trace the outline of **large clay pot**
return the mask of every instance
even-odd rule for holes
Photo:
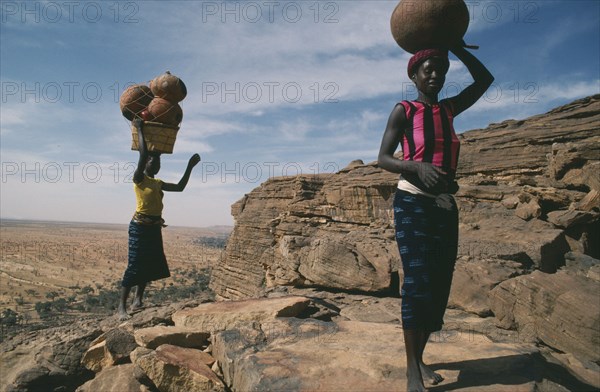
[[[463,0],[401,0],[396,7],[391,18],[391,30],[394,38],[400,47],[411,53],[415,53],[421,49],[438,47],[447,48],[461,43],[469,23],[469,16],[468,9]]]
[[[176,103],[171,102],[161,98],[155,97],[148,106],[148,120],[169,125],[176,126],[181,123],[183,115],[181,107]]]
[[[148,86],[139,84],[128,87],[121,95],[120,100],[120,108],[124,117],[131,121],[135,116],[139,116],[141,112],[145,110],[154,97],[149,87]]]
[[[156,77],[150,83],[150,88],[155,97],[159,97],[174,103],[182,101],[187,96],[187,89],[183,81],[176,76],[171,74],[168,70],[165,73]]]

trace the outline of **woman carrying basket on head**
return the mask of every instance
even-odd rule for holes
[[[162,229],[164,222],[161,216],[163,207],[163,191],[182,192],[186,187],[193,168],[200,162],[200,155],[194,154],[190,159],[183,177],[177,184],[163,182],[163,181],[154,177],[160,171],[160,153],[148,152],[143,133],[143,121],[137,117],[132,123],[138,130],[139,160],[133,179],[137,205],[135,213],[129,225],[129,242],[128,265],[123,277],[121,293],[118,311],[119,320],[125,320],[130,317],[127,312],[127,300],[132,287],[137,286],[132,306],[134,310],[142,307],[142,297],[147,283],[153,281],[169,277],[170,274],[163,248],[162,235]]]
[[[410,59],[408,66],[408,75],[418,89],[418,98],[414,101],[402,101],[394,107],[388,121],[378,156],[379,166],[391,172],[401,174],[394,200],[394,217],[396,228],[396,238],[403,266],[404,278],[401,290],[402,302],[402,320],[407,360],[407,390],[411,392],[426,391],[423,380],[436,384],[444,379],[425,365],[422,358],[430,333],[441,330],[449,293],[458,247],[458,210],[452,195],[458,190],[455,178],[459,152],[459,141],[453,129],[453,118],[474,104],[485,92],[495,79],[480,61],[462,46],[449,48],[466,66],[475,81],[456,96],[438,102],[438,96],[444,84],[449,65],[448,50],[437,48],[421,50]],[[404,160],[395,158],[394,153],[401,142]]]

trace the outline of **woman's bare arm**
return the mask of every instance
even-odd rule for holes
[[[194,154],[190,159],[187,166],[186,170],[180,181],[176,184],[163,182],[161,188],[161,189],[165,191],[178,192],[182,192],[186,187],[193,168],[200,162],[200,158],[199,154]]]
[[[469,71],[474,81],[473,83],[456,96],[449,99],[453,107],[453,116],[456,116],[473,105],[488,89],[494,80],[493,76],[481,62],[472,54],[463,47],[460,46],[450,49],[465,65]]]

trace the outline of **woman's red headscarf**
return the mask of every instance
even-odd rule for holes
[[[407,69],[408,75],[410,79],[414,73],[415,73],[416,69],[420,64],[433,57],[439,57],[448,60],[448,51],[443,49],[432,48],[430,49],[424,49],[414,54],[409,61]]]

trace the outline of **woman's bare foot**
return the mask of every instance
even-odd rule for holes
[[[426,392],[429,390],[424,387],[422,376],[419,367],[414,368],[416,369],[407,368],[407,392]]]
[[[132,311],[139,310],[143,308],[143,304],[142,304],[141,300],[140,300],[136,298],[133,302],[130,308]]]
[[[119,321],[125,321],[131,318],[131,317],[122,306],[119,306],[117,313],[117,314]]]
[[[433,371],[433,370],[423,363],[419,363],[421,373],[424,380],[426,380],[433,385],[437,385],[438,384],[442,381],[444,380],[443,376]]]

